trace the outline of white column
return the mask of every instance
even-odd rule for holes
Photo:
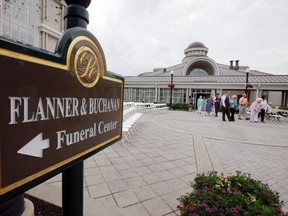
[[[215,95],[215,89],[212,89],[211,91],[211,95]]]
[[[186,103],[189,104],[190,103],[189,96],[189,90],[191,89],[187,88],[186,91]]]
[[[155,102],[158,102],[158,91],[157,82],[155,85]]]
[[[222,89],[219,89],[219,95],[221,98],[222,94]]]
[[[258,84],[256,91],[256,98],[259,98],[259,92],[260,84]]]
[[[133,97],[133,88],[129,88],[129,100],[132,101]]]

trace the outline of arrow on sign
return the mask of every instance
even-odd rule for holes
[[[17,153],[31,156],[43,158],[43,150],[47,148],[49,148],[50,144],[49,143],[49,139],[47,139],[43,140],[43,133],[40,133],[30,141],[27,144],[17,151]]]

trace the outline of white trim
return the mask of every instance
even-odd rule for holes
[[[188,62],[186,64],[184,67],[181,75],[183,76],[187,76],[187,71],[190,66],[195,63],[199,61],[203,61],[208,63],[212,65],[214,69],[215,74],[212,75],[219,75],[219,68],[217,64],[214,60],[210,58],[205,56],[206,57],[200,57],[194,58]]]
[[[56,31],[50,27],[44,24],[42,24],[38,27],[40,32],[44,32],[48,34],[53,37],[57,38],[58,39],[61,37],[62,33],[61,33],[57,31]]]

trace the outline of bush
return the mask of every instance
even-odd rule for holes
[[[186,111],[190,108],[188,107],[192,107],[193,108],[191,104],[183,104],[177,103],[179,104],[173,104],[172,106],[173,110],[186,110]]]
[[[284,106],[280,106],[278,109],[284,110],[288,110],[288,107]]]
[[[226,177],[222,174],[218,174],[217,172],[211,172],[199,174],[195,177],[195,183],[192,184],[193,191],[178,198],[181,204],[176,207],[179,209],[182,216],[210,216],[208,215],[235,216],[239,215],[248,216],[261,215],[265,216],[288,215],[288,213],[284,214],[282,210],[283,205],[283,201],[280,201],[279,194],[271,190],[268,185],[256,180],[252,179],[249,174],[243,174],[238,171],[235,175],[231,175]]]

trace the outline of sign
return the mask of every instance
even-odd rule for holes
[[[0,161],[1,165],[0,172],[0,196],[32,181],[55,170],[60,170],[74,161],[93,153],[121,139],[122,133],[122,107],[124,82],[122,78],[106,71],[105,59],[101,48],[96,39],[85,30],[79,32],[74,29],[66,32],[59,44],[57,53],[53,54],[33,48],[29,48],[6,41],[0,39],[0,86],[1,90],[0,99],[0,111],[1,115],[0,122],[1,131],[0,138]]]

